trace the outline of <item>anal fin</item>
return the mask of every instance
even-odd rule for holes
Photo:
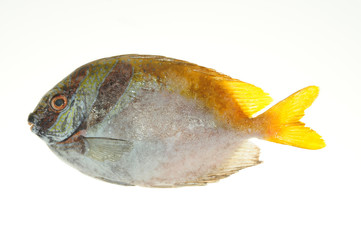
[[[254,144],[247,140],[245,140],[235,152],[231,158],[225,160],[222,164],[208,172],[207,174],[193,181],[177,184],[177,186],[187,186],[206,185],[207,183],[211,183],[216,182],[233,174],[244,168],[251,167],[262,163],[259,158],[260,149]]]

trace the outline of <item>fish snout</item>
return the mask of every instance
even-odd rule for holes
[[[39,120],[37,116],[33,113],[29,114],[28,118],[28,122],[31,127],[32,127],[37,124]]]

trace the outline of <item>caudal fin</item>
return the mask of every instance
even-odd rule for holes
[[[277,104],[256,118],[262,122],[265,127],[264,139],[270,141],[302,148],[311,149],[319,149],[326,146],[324,141],[319,134],[318,134],[313,130],[305,126],[305,124],[299,121],[304,115],[304,111],[311,105],[318,95],[319,89],[315,86],[310,86],[300,90]]]

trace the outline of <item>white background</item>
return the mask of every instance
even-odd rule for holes
[[[361,239],[361,198],[360,194],[361,176],[360,140],[361,34],[361,2],[356,0],[248,1],[225,0],[219,1],[161,1],[157,0],[113,1],[35,1],[0,0],[0,7],[0,102],[1,106],[0,239]],[[242,171],[217,183],[206,186],[174,189],[156,189],[118,186],[87,177],[60,161],[38,137],[31,133],[26,119],[44,93],[80,65],[99,58],[130,53],[164,55],[197,63],[261,87],[277,101],[308,85],[320,86],[320,95],[303,120],[322,135],[328,146],[320,151],[304,150],[258,140],[254,141],[261,147],[263,164]]]

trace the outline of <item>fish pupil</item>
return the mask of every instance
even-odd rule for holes
[[[54,102],[55,106],[60,107],[64,104],[64,100],[62,99],[58,99]]]

